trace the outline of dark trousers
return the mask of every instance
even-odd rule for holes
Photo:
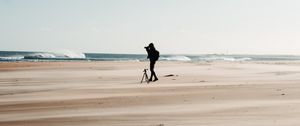
[[[156,79],[158,79],[154,70],[155,65],[156,61],[150,61],[150,68],[151,74],[150,79],[151,81],[154,75],[155,80]]]

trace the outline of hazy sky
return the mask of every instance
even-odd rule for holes
[[[0,50],[17,50],[46,51],[61,50],[63,49],[87,52],[128,53],[145,53],[143,47],[150,42],[154,42],[155,46],[161,53],[178,54],[228,53],[246,54],[300,54],[300,0],[0,0]]]

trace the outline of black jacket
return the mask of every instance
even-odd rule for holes
[[[155,49],[146,49],[148,54],[148,57],[147,58],[151,61],[157,61],[159,58],[159,51],[158,51]]]

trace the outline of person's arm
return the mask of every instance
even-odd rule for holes
[[[147,54],[147,59],[149,59],[150,49],[148,48],[146,48]]]

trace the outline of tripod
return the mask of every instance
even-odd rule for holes
[[[149,82],[148,75],[147,74],[147,70],[149,69],[144,69],[143,72],[144,72],[141,82],[142,84],[145,77],[145,80],[148,84]]]

